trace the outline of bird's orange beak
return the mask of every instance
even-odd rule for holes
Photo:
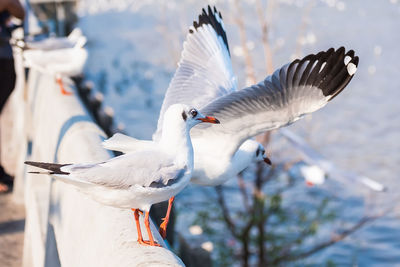
[[[204,118],[200,118],[196,119],[199,120],[203,122],[206,122],[215,124],[219,124],[220,122],[219,120],[213,117],[209,116],[205,116]]]

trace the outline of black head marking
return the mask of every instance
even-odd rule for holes
[[[182,117],[185,122],[187,120],[187,116],[185,111],[182,112]]]

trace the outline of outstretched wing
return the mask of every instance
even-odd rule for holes
[[[217,98],[235,90],[237,86],[235,77],[233,73],[229,49],[221,14],[216,9],[212,9],[208,5],[208,14],[204,9],[198,20],[193,22],[193,27],[191,27],[184,43],[184,47],[178,67],[170,84],[167,90],[161,109],[156,132],[152,139],[158,139],[162,130],[163,118],[164,114],[168,107],[176,103],[185,104],[193,107],[200,108]]]
[[[200,111],[204,114],[214,116],[220,120],[221,124],[216,127],[209,127],[205,125],[198,125],[192,131],[192,137],[201,136],[202,138],[213,139],[232,154],[246,139],[269,130],[281,127],[292,123],[306,114],[313,112],[326,105],[328,101],[341,92],[350,81],[357,68],[358,58],[351,49],[345,54],[345,49],[342,47],[336,50],[331,49],[316,54],[312,54],[288,64],[277,70],[263,81],[256,85],[231,93],[216,100],[209,104]]]

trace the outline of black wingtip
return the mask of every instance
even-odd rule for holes
[[[349,56],[353,58],[355,54],[354,50],[350,50],[345,54],[348,56]]]
[[[207,24],[211,25],[219,37],[220,36],[221,36],[230,56],[229,46],[224,28],[222,24],[222,18],[221,14],[214,5],[213,9],[210,5],[208,5],[207,10],[207,12],[205,8],[202,8],[202,13],[198,16],[198,20],[197,21],[193,21],[193,26],[196,30],[206,24]],[[195,32],[191,29],[189,29],[189,33],[193,34]],[[219,17],[219,20],[216,18]]]
[[[47,163],[41,162],[25,161],[24,163],[28,165],[29,165],[47,170],[51,172],[48,174],[63,174],[68,175],[69,173],[61,171],[61,168],[68,165],[72,165],[70,164],[65,164]],[[33,172],[31,173],[35,173],[37,172]],[[38,173],[40,173],[39,171]]]
[[[354,64],[358,67],[359,61],[359,57],[357,56],[355,56],[352,61],[349,61]]]
[[[328,97],[328,101],[332,99],[344,89],[353,77],[359,62],[359,58],[355,54],[354,50],[346,51],[345,47],[342,46],[337,49],[331,48],[325,51],[322,51],[316,54],[312,54],[308,55],[302,59],[293,61],[289,66],[287,71],[288,73],[286,83],[290,86],[305,85],[314,86],[320,89],[324,96]],[[356,66],[349,66],[350,63],[354,64]]]

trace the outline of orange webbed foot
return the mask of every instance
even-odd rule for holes
[[[138,243],[142,245],[149,246],[161,247],[161,245],[156,242],[155,241],[152,245],[151,241],[147,240],[138,240]]]
[[[162,238],[165,239],[166,239],[167,231],[166,233],[168,223],[169,222],[164,219],[166,218],[162,219],[163,221],[160,226],[159,228],[159,232]]]
[[[64,87],[63,82],[61,78],[57,78],[57,82],[60,87],[60,88],[62,95],[71,95],[74,93],[66,91]]]

